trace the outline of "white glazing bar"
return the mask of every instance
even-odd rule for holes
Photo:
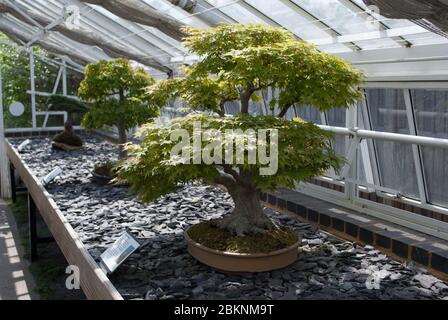
[[[364,164],[364,168],[366,171],[366,176],[368,176],[367,170],[370,168],[373,179],[373,183],[377,185],[381,185],[381,178],[377,160],[378,156],[376,152],[375,144],[373,140],[368,140],[364,142],[367,144],[367,149],[368,153],[362,150]],[[364,129],[368,130],[372,130],[371,118],[370,117],[369,106],[368,106],[366,93],[364,90],[364,96],[361,102],[361,109],[364,127]]]
[[[357,154],[356,150],[359,144],[360,138],[361,137],[350,135],[345,138],[345,144],[346,148],[345,153],[350,158],[347,160],[351,161],[346,168],[343,173],[349,180],[353,180],[357,179]],[[357,104],[352,104],[346,111],[346,128],[353,128],[357,127]],[[345,194],[348,199],[352,201],[356,198],[357,194],[357,184],[347,181],[345,187]]]
[[[425,181],[424,168],[422,161],[421,147],[413,143],[412,147],[414,162],[415,166],[419,192],[421,203],[428,203],[427,189]],[[409,128],[411,134],[417,136],[417,130],[412,103],[411,94],[409,89],[404,89],[403,91],[406,108],[407,117]]]
[[[62,73],[62,85],[63,95],[66,96],[67,94],[67,71],[66,64],[65,60],[63,60]]]
[[[58,90],[60,80],[62,75],[62,65],[59,69],[57,77],[55,81],[55,82],[52,93],[55,94],[57,93],[57,88]]]
[[[315,39],[308,40],[308,41],[318,45],[325,45],[339,43],[345,43],[357,41],[375,40],[387,38],[392,38],[402,36],[411,35],[426,34],[430,32],[422,27],[416,26],[411,26],[409,27],[395,28],[386,30],[374,31],[360,33],[347,35],[343,35],[334,37]]]

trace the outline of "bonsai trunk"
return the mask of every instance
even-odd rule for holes
[[[117,124],[118,134],[119,152],[119,156],[117,157],[121,160],[127,158],[128,155],[127,150],[126,151],[124,145],[127,141],[127,135],[125,126],[123,122],[124,121],[119,120]]]
[[[127,138],[126,127],[123,119],[119,119],[117,122],[118,136],[119,150],[119,154],[118,158],[121,160],[127,158],[128,154],[126,150],[125,149],[124,144],[127,142]],[[119,91],[119,95],[120,101],[125,101],[124,90],[120,89]]]
[[[271,230],[275,227],[274,223],[271,220],[264,212],[260,202],[259,192],[254,188],[240,185],[236,183],[231,187],[227,187],[228,191],[233,199],[235,206],[233,211],[222,219],[216,221],[216,226],[220,228],[225,229],[236,235],[241,236],[246,234],[261,233]]]
[[[245,91],[241,92],[240,95],[241,109],[240,113],[243,114],[249,114],[249,105],[251,97],[254,91],[254,89],[250,86],[248,86]]]

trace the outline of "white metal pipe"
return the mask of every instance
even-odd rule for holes
[[[321,129],[332,132],[336,134],[343,135],[351,135],[358,138],[375,139],[405,143],[440,148],[448,148],[448,139],[435,138],[431,137],[421,136],[414,136],[405,134],[401,134],[385,132],[373,131],[354,128],[352,129],[342,127],[338,127],[322,125],[318,125]]]
[[[19,133],[38,132],[59,131],[64,130],[64,127],[62,126],[58,126],[56,127],[38,128],[32,129],[34,128],[7,128],[5,129],[5,133]],[[80,126],[73,126],[73,129],[77,130],[81,130],[83,128]]]
[[[36,96],[40,96],[47,97],[54,95],[52,93],[36,91],[27,90],[28,95],[29,94],[33,94],[33,92]],[[72,99],[79,100],[80,100],[79,97],[71,95],[66,95],[66,97],[68,97]]]

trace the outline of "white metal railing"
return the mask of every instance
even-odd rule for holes
[[[383,204],[364,199],[359,196],[359,190],[365,190],[377,193],[383,197],[394,199],[404,203],[443,214],[448,216],[448,208],[430,203],[424,168],[424,160],[422,156],[422,147],[430,147],[442,149],[448,149],[448,139],[438,138],[418,135],[415,117],[415,112],[410,89],[401,88],[406,108],[404,112],[407,118],[407,124],[409,128],[409,134],[385,132],[372,130],[372,125],[370,121],[369,107],[365,98],[360,104],[347,109],[345,123],[346,127],[330,126],[327,121],[328,117],[325,113],[321,113],[321,120],[323,124],[318,126],[323,129],[334,133],[339,136],[345,136],[345,155],[347,162],[337,174],[333,169],[327,173],[327,179],[337,184],[344,185],[344,193],[308,183],[301,183],[297,184],[298,191],[344,206],[363,211],[371,215],[426,233],[448,240],[448,223],[399,209]],[[415,171],[408,173],[416,176],[419,194],[418,201],[411,196],[383,185],[380,172],[377,153],[382,152],[375,147],[375,141],[382,140],[411,145],[412,149],[410,156],[414,163]],[[364,181],[360,181],[358,177],[358,160],[362,160],[366,176]],[[358,110],[362,114],[362,118],[358,117]],[[389,84],[381,84],[387,88]]]
[[[435,147],[442,148],[448,148],[448,139],[434,138],[433,137],[417,136],[405,134],[401,134],[360,129],[358,128],[349,128],[339,127],[324,125],[317,125],[321,128],[339,135],[351,136],[355,139],[358,138],[362,139],[363,138],[384,140],[403,143],[414,144],[425,146]]]

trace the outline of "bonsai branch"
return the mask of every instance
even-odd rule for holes
[[[277,117],[282,118],[284,117],[292,105],[287,105],[289,106],[285,106],[281,108],[281,110],[277,116]]]

